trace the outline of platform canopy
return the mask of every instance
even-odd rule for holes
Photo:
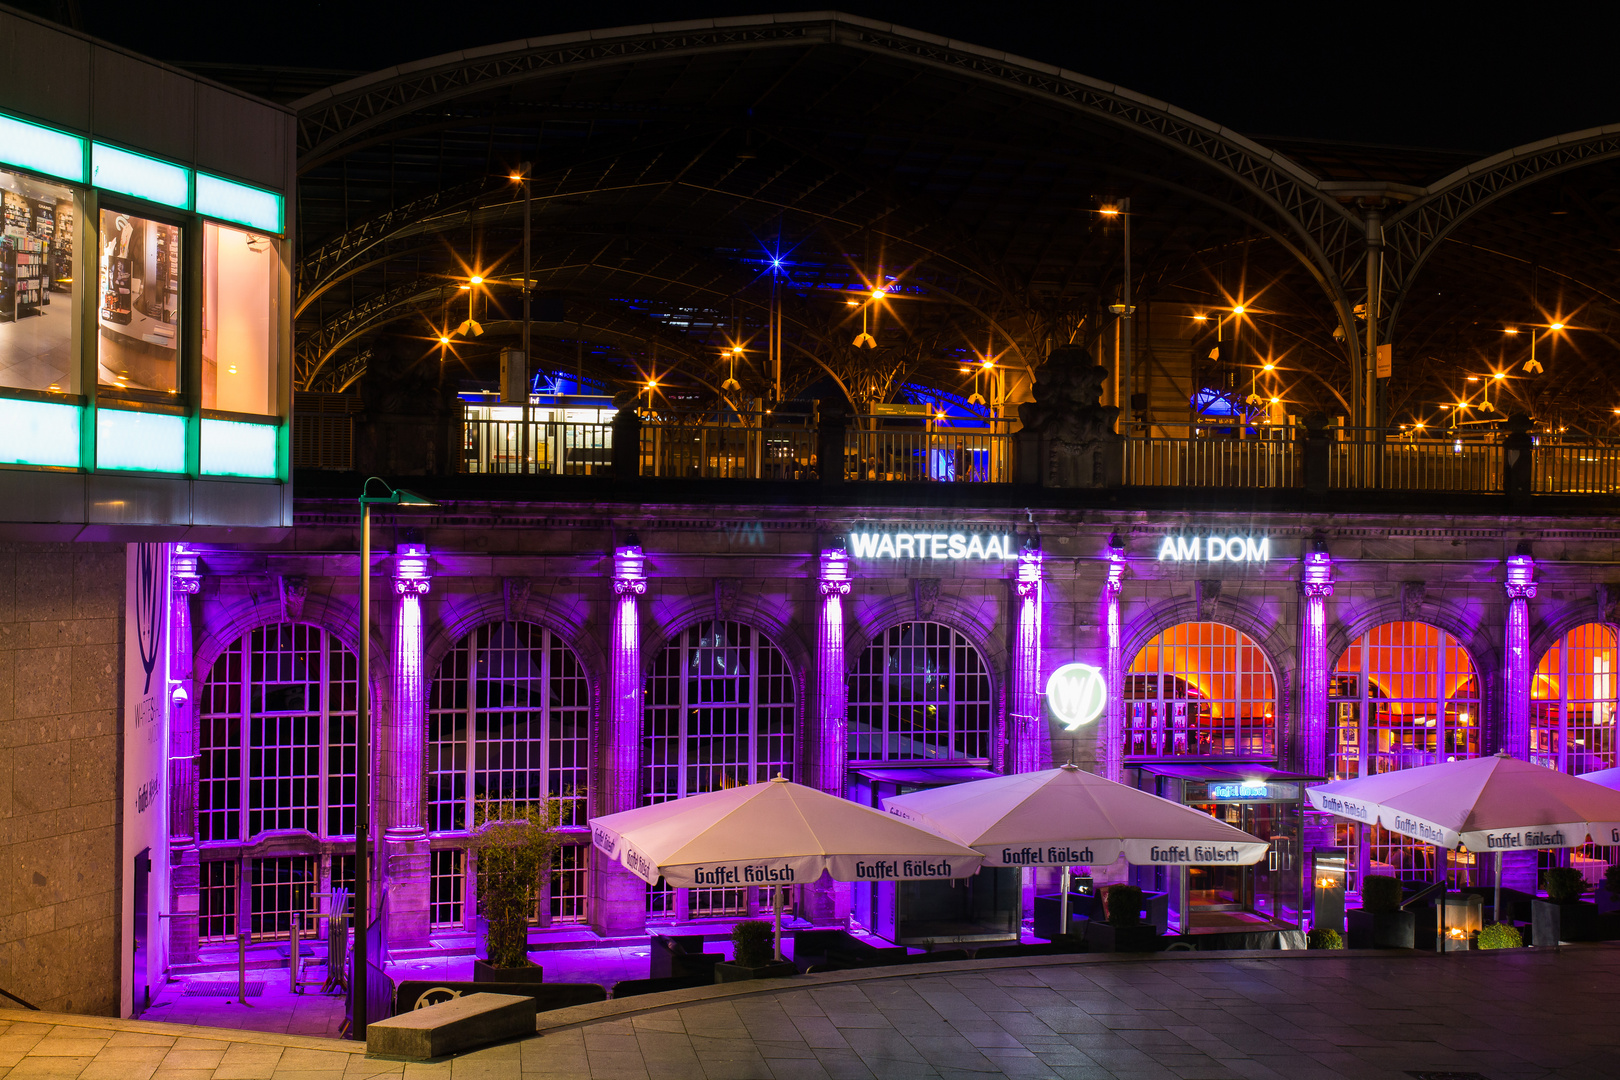
[[[1270,844],[1200,811],[1118,783],[1068,764],[1057,769],[1005,776],[901,795],[883,800],[889,814],[957,839],[984,855],[985,866],[1062,866],[1110,864],[1123,854],[1127,862],[1138,865],[1252,864],[1266,855]]]

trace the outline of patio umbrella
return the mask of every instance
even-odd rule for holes
[[[1611,768],[1578,774],[1578,778],[1612,789],[1620,790],[1620,768]]]
[[[1620,791],[1502,754],[1459,760],[1324,784],[1306,790],[1313,807],[1452,850],[1462,845],[1475,852],[1491,851],[1498,854],[1494,910],[1500,922],[1501,852],[1579,846],[1591,837],[1604,844],[1620,843]]]
[[[775,954],[780,960],[781,886],[814,882],[825,872],[840,881],[945,880],[972,876],[984,861],[973,849],[869,807],[777,777],[768,782],[695,795],[591,819],[593,846],[652,885],[662,879],[672,887],[774,887]]]
[[[1061,927],[1068,924],[1067,867],[1075,865],[1109,864],[1121,856],[1134,865],[1252,864],[1265,856],[1269,843],[1202,812],[1067,764],[1057,769],[1002,776],[895,796],[882,801],[889,813],[954,838],[984,855],[986,866],[1052,866],[1065,868],[1059,915]]]

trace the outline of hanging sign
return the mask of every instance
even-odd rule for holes
[[[1051,674],[1046,685],[1046,699],[1054,717],[1065,725],[1066,730],[1073,731],[1095,720],[1101,713],[1107,696],[1105,679],[1099,667],[1081,663],[1070,663],[1060,667]]]
[[[1206,537],[1165,536],[1158,553],[1158,561],[1191,562],[1241,562],[1262,563],[1269,562],[1271,550],[1269,537],[1256,538],[1240,536],[1224,537],[1211,535]]]
[[[1017,555],[1010,536],[991,534],[971,534],[936,532],[869,532],[848,534],[849,552],[856,559],[877,558],[918,558],[972,561],[1005,561]]]

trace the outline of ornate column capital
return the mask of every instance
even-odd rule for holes
[[[1533,578],[1534,572],[1534,559],[1529,553],[1520,552],[1508,557],[1504,585],[1507,596],[1510,600],[1527,600],[1535,597],[1537,593],[1537,585]]]
[[[1321,550],[1310,550],[1304,554],[1302,575],[1299,585],[1301,594],[1310,599],[1323,599],[1333,595],[1332,562],[1328,552]]]
[[[637,578],[615,577],[613,583],[615,594],[620,596],[629,595],[643,595],[646,591],[647,582],[645,578]]]
[[[1043,553],[1031,537],[1017,556],[1015,591],[1018,598],[1028,598],[1037,594],[1042,578]]]
[[[188,545],[176,543],[171,556],[171,582],[174,593],[197,594],[200,590],[200,560],[197,552]]]
[[[420,543],[406,543],[398,546],[394,559],[393,585],[396,595],[425,595],[429,590],[431,579],[428,553],[425,545]]]
[[[635,535],[631,534],[626,544],[616,548],[613,557],[613,584],[615,594],[619,596],[632,595],[641,595],[646,592],[645,555]]]
[[[847,550],[840,541],[834,545],[823,549],[820,554],[818,581],[819,594],[823,597],[834,595],[849,595],[852,585],[849,572],[849,562]]]

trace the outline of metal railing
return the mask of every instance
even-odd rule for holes
[[[1558,494],[1620,494],[1620,446],[1538,442],[1532,453],[1532,490],[1537,493]]]
[[[805,480],[817,477],[816,430],[808,418],[778,418],[768,414],[740,414],[729,423],[676,416],[648,416],[643,419],[640,440],[640,475],[647,477],[722,479]]]
[[[1329,445],[1329,489],[1492,493],[1504,491],[1503,448],[1499,441],[1457,438],[1417,439],[1387,436],[1385,432],[1342,429],[1342,435]]]
[[[845,432],[845,477],[852,480],[928,482],[1011,483],[1014,477],[1014,440],[1004,420],[985,427],[952,427],[930,424],[905,428],[884,417],[854,417]]]
[[[1200,425],[1185,423],[1134,424],[1125,428],[1123,483],[1128,486],[1204,487],[1296,487],[1302,483],[1300,468],[1301,452],[1294,428],[1279,426],[1253,427]]]
[[[487,474],[534,474],[579,475],[608,474],[612,464],[612,426],[606,423],[588,423],[530,419],[526,425],[521,418],[495,418],[477,415],[470,410],[463,416],[461,472]]]

